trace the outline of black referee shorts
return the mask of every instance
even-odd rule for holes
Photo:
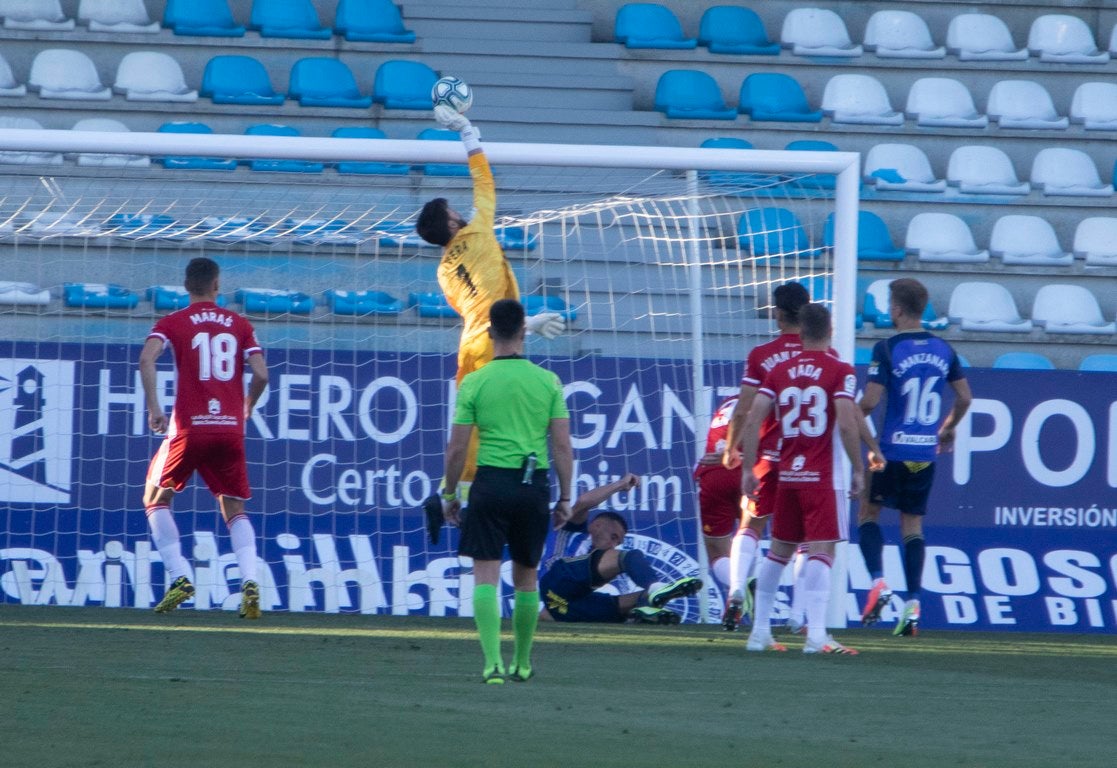
[[[502,560],[506,544],[513,562],[529,567],[538,567],[550,527],[548,470],[535,470],[530,483],[523,483],[523,470],[479,466],[469,493],[468,506],[463,514],[458,554],[482,560]]]

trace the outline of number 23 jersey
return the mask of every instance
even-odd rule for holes
[[[222,431],[244,434],[244,367],[249,355],[263,353],[251,323],[239,314],[210,302],[196,302],[157,321],[148,337],[159,339],[172,350],[176,371],[176,392],[171,428],[177,433],[196,431]]]

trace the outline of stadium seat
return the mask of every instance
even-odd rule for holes
[[[208,216],[188,226],[179,227],[164,235],[164,239],[195,241],[201,239],[222,243],[238,243],[251,242],[267,244],[274,242],[276,233],[276,225],[271,225],[261,216],[252,217],[244,216]]]
[[[894,327],[890,313],[890,284],[894,278],[886,278],[872,281],[866,286],[862,306],[862,317],[864,322],[872,322],[875,328],[889,328]],[[941,330],[949,326],[949,319],[945,317],[939,317],[929,301],[921,319],[921,325],[927,330]]]
[[[168,312],[175,311],[189,306],[190,296],[184,287],[180,285],[158,285],[149,287],[145,290],[144,298],[152,303],[155,311]],[[214,303],[218,306],[223,307],[227,305],[227,300],[223,294],[219,294]]]
[[[760,17],[752,10],[744,7],[723,5],[710,7],[704,12],[700,22],[698,45],[707,47],[710,53],[737,55],[778,55],[780,51],[780,43],[771,41]]]
[[[334,314],[348,316],[392,316],[400,314],[405,309],[404,302],[383,291],[374,290],[354,291],[332,289],[325,291],[324,296],[328,305]]]
[[[1087,266],[1117,266],[1117,218],[1104,216],[1083,218],[1076,227],[1073,245],[1073,251],[1076,257],[1083,257]]]
[[[1001,258],[1005,265],[1028,265],[1069,266],[1073,261],[1073,254],[1061,248],[1056,234],[1050,222],[1045,218],[1033,215],[1011,214],[1002,216],[995,222],[990,238],[990,250],[993,255]]]
[[[949,52],[955,55],[962,61],[1022,61],[1028,59],[1029,55],[1027,48],[1017,48],[1007,25],[999,17],[982,13],[962,13],[953,17],[948,25],[946,45]]]
[[[763,207],[747,210],[740,218],[738,224],[738,244],[754,257],[769,264],[783,258],[815,258],[822,254],[823,249],[811,245],[808,234],[797,216],[790,210],[780,207]]]
[[[345,220],[334,218],[284,218],[273,229],[276,239],[293,239],[300,244],[317,246],[330,245],[357,245],[370,238],[362,230]]]
[[[77,15],[78,19],[86,23],[91,31],[117,33],[159,33],[161,26],[158,21],[152,21],[142,0],[80,0]]]
[[[711,184],[733,188],[739,191],[771,183],[773,177],[769,174],[727,171],[699,170],[699,178]],[[754,145],[747,140],[737,137],[719,137],[705,139],[701,144],[701,148],[724,149],[753,149]]]
[[[970,228],[961,218],[953,214],[938,212],[923,212],[916,215],[909,221],[905,241],[905,250],[915,253],[919,261],[946,263],[984,263],[989,261],[990,255],[988,250],[979,250],[976,245]]]
[[[245,36],[245,27],[236,23],[226,0],[167,0],[163,20],[164,26],[172,29],[176,35],[191,36],[239,37]]]
[[[526,315],[530,317],[543,312],[557,313],[563,316],[568,323],[574,322],[577,318],[577,312],[566,303],[560,296],[552,295],[530,295],[522,298]]]
[[[176,230],[177,224],[176,220],[168,214],[160,214],[128,212],[114,214],[107,219],[104,226],[106,232],[114,236],[129,239],[145,239],[164,236],[172,233]],[[151,300],[150,294],[147,298]]]
[[[1041,62],[1081,64],[1098,64],[1109,63],[1109,52],[1098,50],[1092,29],[1079,17],[1063,14],[1045,14],[1034,18],[1029,31],[1027,46],[1031,53],[1038,56]]]
[[[92,309],[133,309],[139,302],[139,295],[125,287],[115,284],[89,283],[66,283],[63,288],[63,303],[65,307]]]
[[[315,305],[313,298],[307,294],[296,291],[264,288],[242,288],[235,291],[235,300],[241,303],[246,313],[278,314],[298,314],[303,315],[310,314]]]
[[[32,283],[11,281],[0,281],[0,305],[9,306],[46,306],[50,301],[50,291]]]
[[[967,194],[1013,195],[1021,195],[1030,193],[1030,183],[1019,180],[1011,160],[1004,151],[996,147],[976,145],[968,145],[955,148],[948,161],[947,178],[948,184],[957,187],[960,192]]]
[[[464,176],[468,177],[470,173],[463,153],[463,163],[459,164],[443,163],[429,163],[415,168],[428,176]],[[423,130],[418,134],[417,139],[424,140],[460,142],[460,135],[456,132],[442,129],[428,128]]]
[[[988,124],[988,117],[977,112],[972,96],[962,82],[956,79],[940,77],[926,77],[915,80],[909,91],[905,111],[906,115],[915,120],[917,125],[928,127],[948,127],[985,128]]]
[[[252,159],[247,162],[252,171],[277,172],[308,173],[317,173],[322,172],[324,165],[320,162],[290,159]],[[291,126],[274,124],[257,124],[248,127],[245,131],[245,135],[264,136],[300,136],[299,130]]]
[[[455,318],[459,317],[458,313],[451,307],[444,294],[440,291],[433,292],[411,292],[408,297],[408,307],[414,307],[418,316],[424,318]]]
[[[909,11],[888,9],[874,12],[867,24],[863,43],[865,48],[881,58],[930,59],[940,59],[946,56],[945,46],[935,46],[926,23],[919,15]]]
[[[836,57],[851,58],[861,56],[863,52],[862,45],[853,45],[842,17],[830,9],[812,8],[794,8],[784,17],[780,39],[782,46],[789,49],[794,55],[812,57]]]
[[[119,168],[123,167],[136,168],[145,168],[151,165],[151,157],[144,155],[104,153],[79,153],[76,158],[78,166],[98,166]],[[130,132],[129,128],[118,120],[107,118],[88,118],[77,121],[71,130],[78,131],[113,132]]]
[[[1041,189],[1044,195],[1053,196],[1075,196],[1108,197],[1114,193],[1114,186],[1103,184],[1093,160],[1084,150],[1061,147],[1048,147],[1038,151],[1033,160],[1030,179],[1032,186]]]
[[[1066,129],[1070,122],[1067,117],[1059,116],[1048,91],[1037,82],[1026,80],[1001,80],[994,84],[988,96],[986,114],[1001,128],[1026,129]]]
[[[27,91],[26,85],[18,83],[7,60],[0,53],[0,97],[22,97],[26,95]]]
[[[831,190],[836,189],[836,176],[832,174],[818,174],[798,175],[793,176],[794,183],[801,187],[814,189]],[[790,151],[811,151],[815,152],[838,151],[838,147],[830,142],[818,140],[796,140],[788,143],[783,149]]]
[[[410,44],[415,42],[416,36],[414,32],[406,29],[399,9],[392,0],[340,0],[335,14],[334,30],[336,34],[344,36],[348,41]]]
[[[895,246],[887,226],[881,218],[873,212],[861,209],[858,215],[857,257],[859,261],[873,261],[896,262],[902,261],[905,256],[904,250]],[[828,249],[834,246],[834,214],[830,213],[825,220],[823,242]]]
[[[371,96],[362,96],[351,71],[343,62],[338,59],[327,57],[310,57],[297,60],[292,67],[290,74],[289,96],[299,101],[301,106],[317,106],[359,108],[368,108],[372,102]]]
[[[856,347],[854,354],[854,366],[868,365],[871,361],[872,357],[872,349],[867,347]]]
[[[373,101],[388,109],[432,110],[431,90],[439,75],[428,66],[420,62],[401,60],[388,60],[379,65],[375,75],[373,89]]]
[[[670,119],[706,119],[735,120],[738,111],[726,107],[719,86],[712,76],[702,71],[674,70],[664,72],[658,80],[654,100],[654,109],[663,113]]]
[[[47,49],[39,52],[32,62],[28,84],[33,89],[38,89],[41,98],[48,99],[83,100],[111,100],[111,89],[103,85],[91,59],[80,51],[67,49]]]
[[[946,188],[946,179],[936,179],[924,150],[914,145],[886,143],[876,145],[870,148],[864,159],[864,178],[867,183],[873,184],[878,191],[891,191],[932,193],[943,192]]]
[[[1068,284],[1045,284],[1038,289],[1033,303],[1032,318],[1034,323],[1043,327],[1049,333],[1061,333],[1099,335],[1111,335],[1117,331],[1117,322],[1106,322],[1096,298],[1088,289],[1080,285]]]
[[[1089,372],[1117,372],[1117,354],[1103,353],[1098,353],[1085,356],[1078,366],[1078,371]]]
[[[343,161],[336,164],[337,171],[342,174],[405,175],[409,173],[411,167],[406,164],[378,162],[352,161]],[[346,126],[335,129],[331,135],[336,138],[373,139],[386,139],[386,135],[381,129],[363,126]]]
[[[986,332],[1030,332],[1033,328],[1033,322],[1021,317],[1013,299],[1007,288],[999,283],[977,281],[960,283],[954,287],[949,302],[948,317],[951,322],[959,325],[963,331]]]
[[[781,73],[766,73],[762,72],[749,74],[742,83],[740,90],[738,111],[748,115],[754,121],[815,122],[821,122],[823,115],[822,111],[812,109],[800,84],[791,76]]]
[[[297,39],[308,39],[325,40],[331,38],[333,34],[332,30],[322,26],[312,0],[253,0],[248,28],[257,30],[262,37]]]
[[[893,110],[888,96],[881,82],[871,75],[855,74],[840,74],[832,77],[825,87],[821,106],[824,113],[828,115],[832,122],[869,125],[883,125],[898,126],[903,124],[904,118],[903,114]]]
[[[694,49],[697,45],[697,39],[685,37],[678,19],[670,9],[657,3],[627,3],[618,8],[615,18],[614,41],[629,48],[676,49]]]
[[[1073,95],[1070,110],[1070,122],[1080,124],[1087,130],[1095,130],[1112,131],[1117,130],[1117,83],[1093,81],[1080,84],[1076,89]]]
[[[4,17],[3,26],[8,29],[43,31],[69,31],[75,28],[74,20],[68,18],[63,14],[59,0],[0,0],[0,16]]]
[[[204,157],[178,156],[155,157],[156,162],[160,163],[167,169],[235,171],[237,164],[235,159],[227,159]],[[168,133],[214,134],[213,129],[208,125],[198,122],[171,122],[162,124],[157,132]]]
[[[16,151],[6,150],[8,151],[0,151],[0,164],[6,164],[59,165],[63,163],[63,154],[54,152]],[[40,130],[44,127],[35,119],[26,117],[14,117],[6,115],[0,115],[0,129],[8,128],[30,130]]]
[[[126,54],[118,66],[113,88],[116,92],[124,94],[127,100],[192,103],[198,100],[198,91],[187,87],[181,67],[177,61],[166,53],[139,51]]]
[[[1050,359],[1039,353],[1023,351],[1005,352],[995,359],[992,367],[998,369],[1039,370],[1054,370],[1056,367]]]
[[[206,63],[200,91],[201,95],[211,98],[215,104],[233,104],[278,105],[284,102],[286,96],[275,92],[265,68],[259,61],[249,56],[235,55],[216,55]]]

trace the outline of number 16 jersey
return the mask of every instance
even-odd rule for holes
[[[147,338],[158,338],[173,351],[176,372],[176,391],[170,431],[172,435],[195,431],[244,433],[244,363],[251,354],[263,354],[251,323],[236,312],[222,308],[211,302],[197,302],[158,320]]]

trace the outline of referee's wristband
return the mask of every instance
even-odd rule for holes
[[[457,491],[452,492],[441,492],[441,499],[445,501],[453,501],[458,500],[459,496]]]
[[[556,503],[569,503],[571,499],[567,498],[559,498]]]

